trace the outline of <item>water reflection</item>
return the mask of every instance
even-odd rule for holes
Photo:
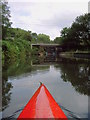
[[[24,89],[24,91],[25,95],[28,90],[30,95],[31,89],[35,90],[32,85],[32,88],[29,88],[29,84],[28,87],[27,85],[30,81],[30,79],[34,81],[31,82],[38,82],[34,80],[33,80],[32,76],[37,75],[33,78],[36,79],[43,78],[40,76],[46,77],[45,79],[49,78],[47,79],[49,80],[47,83],[47,84],[50,82],[54,82],[56,83],[58,81],[49,81],[52,79],[55,79],[53,78],[52,78],[54,75],[52,76],[51,76],[55,71],[55,75],[56,75],[58,75],[58,76],[55,76],[55,78],[56,79],[58,79],[59,76],[60,75],[61,80],[65,82],[63,83],[71,83],[71,85],[75,90],[76,91],[80,94],[88,96],[90,95],[90,67],[89,60],[85,60],[73,59],[58,58],[51,56],[47,56],[49,57],[37,58],[32,58],[34,59],[28,58],[27,60],[23,61],[16,61],[15,63],[9,64],[9,63],[4,65],[3,68],[3,93],[2,97],[3,101],[3,110],[5,110],[8,106],[9,105],[12,93],[12,87],[16,92],[16,89],[21,92],[17,93],[20,94],[22,94],[21,90],[22,88],[13,88],[14,87],[12,84],[12,79],[13,81],[15,80],[14,77],[18,78],[19,77],[21,76],[21,79],[17,79],[19,80],[18,82],[16,81],[15,85],[18,84],[22,86],[27,87],[22,89]],[[57,92],[60,88],[61,89],[59,85],[62,85],[58,83],[53,86],[56,88],[55,85],[56,85],[58,84],[59,88],[58,87]],[[53,83],[50,83],[50,85],[51,87]],[[25,80],[24,79],[26,79],[27,79],[27,84]],[[18,101],[17,105],[20,104]],[[25,102],[24,105],[26,102],[26,98],[25,101],[23,100]],[[46,75],[48,75],[50,76],[48,77]],[[20,83],[23,81],[24,83]],[[58,96],[59,94],[55,95]],[[23,79],[23,76],[25,78]],[[16,95],[16,93],[13,94]],[[23,98],[25,96],[24,94]],[[51,65],[52,67],[49,66]],[[51,69],[51,74],[50,72]],[[37,88],[38,84],[36,87]],[[56,72],[55,70],[56,68]],[[43,76],[44,74],[45,76]],[[29,79],[28,77],[29,75]],[[25,89],[27,88],[27,90]],[[53,70],[54,68],[54,71]],[[37,74],[38,73],[40,74]],[[52,88],[53,90],[53,87]],[[62,94],[63,96],[63,93]]]
[[[80,59],[75,59],[71,60],[73,59],[58,58],[51,56],[48,57],[44,57],[46,58],[42,59],[42,63],[40,60],[39,62],[39,58],[36,62],[34,60],[34,62],[32,61],[33,64],[31,65],[43,65],[47,64],[45,65],[49,64],[50,66],[50,63],[54,64],[58,64],[58,65],[54,67],[61,69],[60,70],[61,77],[64,82],[70,82],[75,89],[75,90],[81,94],[88,95],[89,97],[90,93],[90,61],[88,60],[85,61]]]
[[[17,61],[13,63],[9,64],[10,63],[5,63],[4,67],[3,65],[2,81],[2,110],[6,109],[8,107],[11,97],[11,93],[12,95],[11,90],[13,88],[12,83],[11,81],[8,81],[8,77],[11,77],[20,76],[26,73],[27,74],[31,72],[33,72],[39,70],[46,70],[47,68],[47,71],[50,66],[38,66],[34,67],[32,64],[32,60],[30,58],[29,60],[23,61]],[[34,58],[33,61],[33,62],[38,60]]]
[[[69,61],[65,60],[67,61],[63,61],[63,63],[59,64],[60,65],[55,67],[59,67],[61,71],[59,72],[61,72],[61,76],[62,80],[66,82],[70,82],[77,92],[78,92],[85,95],[90,95],[90,66],[89,62],[84,62],[80,63],[79,61],[75,61],[67,60]]]
[[[2,110],[6,109],[7,108],[11,98],[11,92],[10,91],[13,86],[12,86],[11,82],[8,81],[8,76],[6,72],[3,72],[2,77],[3,78],[2,81],[2,94],[3,92],[2,97]]]

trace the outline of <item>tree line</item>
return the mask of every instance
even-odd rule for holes
[[[12,23],[10,20],[11,15],[10,14],[10,8],[8,6],[8,2],[6,2],[3,0],[1,0],[2,6],[2,14],[1,12],[2,16],[2,40],[5,40],[10,41],[20,39],[36,43],[38,42],[49,43],[50,41],[50,37],[48,35],[42,34],[37,35],[37,33],[33,33],[30,31],[29,30],[27,31],[20,28],[13,28],[11,27]]]
[[[67,28],[68,27],[63,28],[63,30],[61,30],[61,35],[60,37],[56,37],[54,40],[54,42],[60,44],[64,47],[66,47],[66,50],[73,50],[71,49],[76,50],[90,50],[90,13],[82,15],[78,17],[77,17],[73,23],[72,23],[71,27]]]
[[[32,56],[30,55],[35,53],[36,54],[37,49],[31,50],[31,46],[30,48],[31,43],[50,43],[50,38],[49,36],[45,34],[41,34],[33,33],[33,32],[28,30],[27,32],[26,30],[19,28],[13,28],[11,27],[12,23],[10,20],[11,15],[10,14],[10,9],[8,5],[8,2],[4,1],[6,0],[1,0],[2,8],[1,17],[2,15],[2,25],[1,23],[2,27],[2,59],[5,61],[11,59],[16,60],[14,59],[20,58],[21,58],[21,59],[26,57],[27,56]]]
[[[61,45],[64,51],[79,50],[85,50],[89,51],[90,49],[90,14],[88,13],[87,13],[76,18],[74,22],[72,23],[71,27],[68,28],[66,27],[61,30],[60,37],[56,37],[53,41],[50,40],[50,36],[44,34],[40,34],[34,33],[33,32],[28,30],[29,31],[24,30],[20,28],[13,28],[11,27],[12,23],[10,20],[11,15],[10,14],[10,9],[7,2],[5,0],[1,0],[2,6],[2,13],[1,11],[2,18],[2,54],[3,59],[6,58],[10,58],[12,55],[12,58],[31,55],[31,51],[30,47],[31,43],[57,43]],[[33,54],[33,51],[32,52]]]

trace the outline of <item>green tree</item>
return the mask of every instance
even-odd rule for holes
[[[37,39],[38,36],[37,33],[33,33],[31,34],[32,38],[31,42],[33,43],[37,43],[38,42]]]
[[[56,37],[54,40],[54,44],[55,43],[59,44],[60,42],[60,37]]]
[[[31,41],[32,39],[31,33],[32,32],[28,31],[18,28],[9,28],[9,32],[8,35],[9,39],[12,38],[16,40],[20,39],[23,40]]]
[[[64,28],[63,29],[62,31],[61,29],[61,37],[67,37],[69,30],[70,29],[66,27]]]
[[[68,37],[68,34],[70,30],[71,29],[66,27],[62,29],[61,32],[61,37],[57,37],[54,39],[54,43],[61,44],[62,45],[66,43],[67,43],[68,39],[67,41]]]
[[[76,18],[76,19],[72,24],[70,28],[63,28],[63,30],[61,32],[61,37],[63,42],[62,42],[64,46],[69,46],[67,48],[71,49],[69,50],[74,49],[81,49],[85,48],[85,46],[89,48],[90,46],[90,14],[84,14],[86,15],[82,15]]]
[[[67,41],[68,40],[64,37],[57,37],[54,39],[54,43],[62,45],[66,45],[65,44]]]
[[[11,24],[10,19],[11,15],[10,17],[10,11],[8,6],[8,2],[4,1],[6,0],[1,0],[2,10],[1,17],[2,15],[2,39],[5,39],[7,35],[8,29],[9,27],[10,29],[12,22]]]
[[[75,22],[71,25],[73,26],[71,28],[73,32],[74,30],[74,39],[76,36],[76,40],[77,38],[81,44],[82,43],[85,45],[90,45],[90,14],[88,13],[89,14],[82,15],[76,18]]]
[[[39,34],[38,37],[38,42],[41,43],[50,43],[50,37],[47,35],[43,34]]]

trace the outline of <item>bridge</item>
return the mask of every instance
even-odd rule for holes
[[[33,47],[42,48],[43,48],[46,53],[46,54],[51,55],[58,55],[62,50],[62,48],[60,44],[49,44],[39,43],[41,44],[37,43],[39,44],[31,44],[31,49],[33,49]]]

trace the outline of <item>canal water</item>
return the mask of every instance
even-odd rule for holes
[[[6,63],[3,67],[3,93],[2,97],[3,103],[3,112],[2,114],[3,118],[17,118],[20,113],[26,104],[30,99],[39,86],[40,85],[39,82],[40,82],[44,83],[56,101],[62,109],[68,118],[88,118],[88,97],[90,94],[89,90],[90,86],[90,61],[86,59],[87,60],[73,59],[57,58],[50,56],[50,57],[34,59],[28,58],[27,60],[23,61],[19,61],[12,63]]]

